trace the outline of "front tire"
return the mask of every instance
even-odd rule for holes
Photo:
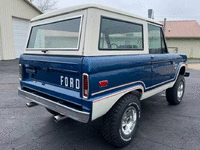
[[[103,136],[107,142],[117,147],[123,147],[129,144],[133,138],[136,133],[138,126],[141,107],[138,97],[132,94],[128,94],[124,96],[111,108],[111,109],[105,116],[103,121],[102,130]]]
[[[174,105],[178,105],[182,100],[185,90],[185,80],[183,75],[179,75],[177,80],[173,87],[166,90],[166,95],[167,101],[170,103],[168,104]]]

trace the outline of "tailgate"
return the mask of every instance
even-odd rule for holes
[[[22,66],[22,73],[21,88],[24,89],[24,88],[54,97],[55,99],[59,99],[63,102],[64,101],[72,103],[81,106],[81,73],[82,57],[76,57],[68,56],[70,57],[64,56],[50,56],[28,55],[21,55],[19,62]]]

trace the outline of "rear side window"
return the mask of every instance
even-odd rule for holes
[[[139,24],[132,23],[119,20],[112,19],[104,17],[102,17],[101,22],[100,32],[99,49],[102,50],[143,50],[143,26]]]
[[[52,23],[36,26],[32,27],[30,36],[27,48],[36,49],[78,49],[80,37],[80,31],[81,17],[77,17],[79,18],[75,18],[67,20]]]
[[[152,54],[158,54],[167,53],[167,51],[165,43],[163,34],[162,29],[162,28],[157,26],[151,25],[149,23],[148,28],[148,33],[149,49],[149,53]]]

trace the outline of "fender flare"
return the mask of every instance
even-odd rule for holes
[[[180,63],[178,66],[177,73],[175,75],[175,79],[173,85],[174,85],[177,79],[180,74],[183,75],[185,74],[186,70],[186,64],[184,63]]]
[[[142,84],[138,84],[136,85],[135,85],[131,87],[125,88],[109,95],[93,101],[92,106],[92,111],[91,120],[94,120],[102,116],[108,112],[119,100],[122,97],[127,94],[137,90],[142,90],[142,94],[144,92],[144,88]],[[100,108],[102,109],[99,109]]]

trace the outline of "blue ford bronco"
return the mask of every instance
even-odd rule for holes
[[[118,147],[123,147],[130,143],[136,133],[138,127],[141,110],[140,100],[141,101],[166,89],[166,98],[169,104],[176,105],[181,102],[184,94],[185,86],[184,76],[190,76],[186,71],[186,55],[180,54],[169,54],[162,28],[162,24],[153,20],[142,17],[101,5],[90,4],[53,11],[36,17],[31,20],[30,31],[24,53],[20,58],[19,62],[20,84],[18,91],[19,95],[31,101],[26,105],[30,107],[38,105],[38,104],[43,106],[52,114],[57,122],[68,117],[84,123],[103,117],[102,130],[103,137],[111,144]]]

